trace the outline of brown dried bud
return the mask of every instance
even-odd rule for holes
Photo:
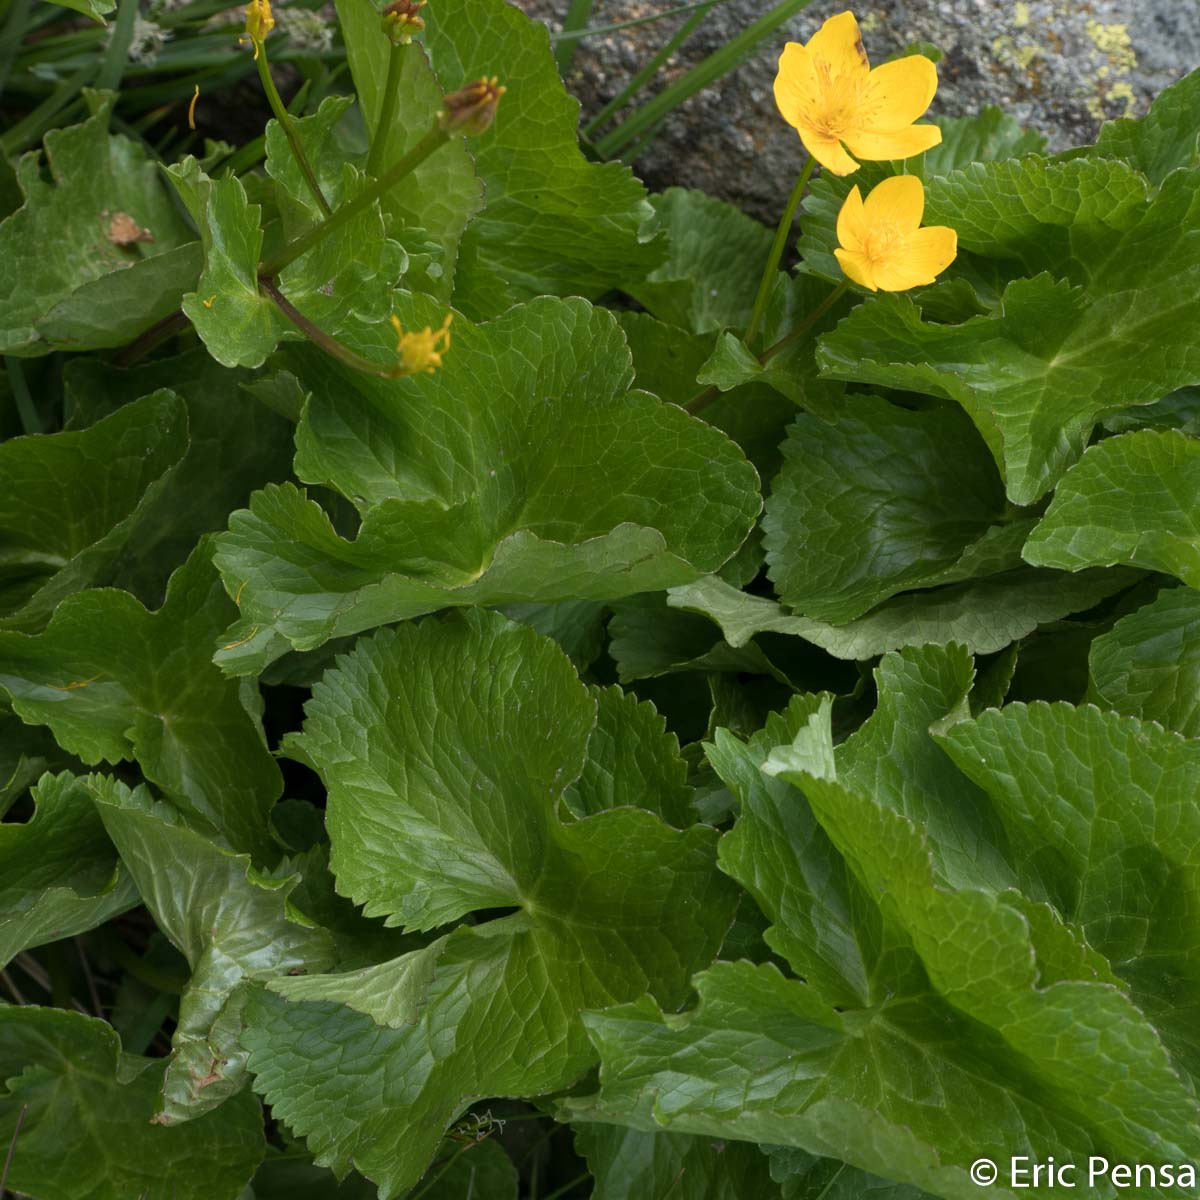
[[[413,35],[421,31],[426,27],[420,11],[428,0],[393,0],[382,11],[382,29],[394,44],[407,44],[411,42]]]
[[[445,97],[439,119],[442,129],[449,133],[480,134],[490,127],[495,117],[500,98],[507,89],[498,85],[498,76],[490,79],[480,79]]]

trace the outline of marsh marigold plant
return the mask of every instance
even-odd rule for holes
[[[857,185],[852,189],[841,208],[837,222],[838,247],[834,252],[847,278],[869,289],[896,292],[931,283],[956,258],[958,236],[953,228],[942,226],[920,227],[924,209],[924,186],[916,176],[896,176],[879,183],[864,200]]]
[[[841,176],[857,171],[861,160],[907,159],[940,143],[941,133],[937,126],[914,124],[928,109],[938,86],[936,66],[922,55],[911,55],[871,70],[854,13],[846,11],[828,19],[806,44],[787,43],[781,56],[773,92],[783,118],[796,129],[806,150],[826,169]]]

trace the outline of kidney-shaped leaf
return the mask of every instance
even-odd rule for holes
[[[216,556],[230,594],[239,596],[243,619],[225,638],[217,660],[231,673],[253,672],[288,649],[311,649],[329,639],[451,605],[612,598],[686,582],[722,564],[744,540],[760,507],[755,472],[732,442],[707,424],[630,387],[630,353],[614,318],[582,301],[545,298],[477,327],[458,319],[445,364],[435,375],[386,381],[350,370],[318,351],[296,350],[290,361],[311,392],[297,434],[297,473],[306,481],[334,488],[358,506],[363,518],[355,541],[340,537],[321,508],[295,487],[268,488],[232,517]],[[413,299],[406,324],[424,325],[441,320],[430,304]]]
[[[419,1179],[448,1124],[473,1100],[490,1095],[535,1095],[564,1086],[590,1066],[592,1055],[578,1015],[583,1008],[651,992],[671,1006],[686,996],[690,971],[713,958],[732,919],[736,893],[715,869],[715,833],[702,826],[675,831],[647,808],[666,807],[659,798],[571,820],[562,797],[592,752],[605,758],[598,770],[624,771],[611,740],[592,741],[597,703],[554,642],[499,616],[475,611],[381,632],[344,657],[314,690],[304,730],[287,744],[320,772],[329,790],[328,823],[338,887],[372,913],[417,928],[430,928],[481,910],[517,910],[455,929],[426,948],[351,974],[275,980],[248,1003],[250,1066],[274,1113],[307,1139],[319,1162],[341,1171],[353,1166],[379,1184],[381,1197],[393,1197]],[[666,764],[656,774],[672,789]]]

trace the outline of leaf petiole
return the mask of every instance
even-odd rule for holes
[[[260,275],[264,278],[273,278],[282,270],[315,246],[325,237],[352,219],[375,202],[449,140],[450,136],[436,120],[423,138],[379,178],[341,206],[323,221],[285,246],[274,260],[262,268]]]
[[[315,174],[306,156],[288,112],[283,104],[270,72],[269,62],[264,41],[254,40],[256,63],[261,82],[273,113],[284,132],[290,147],[311,194],[324,215],[329,218],[333,211],[325,198]]]

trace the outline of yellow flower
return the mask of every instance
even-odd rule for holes
[[[454,314],[448,312],[440,329],[434,332],[429,326],[419,332],[405,332],[398,318],[392,314],[391,321],[398,336],[397,353],[400,359],[398,375],[414,375],[420,373],[432,373],[442,365],[443,355],[449,350],[451,338],[449,328]]]
[[[920,227],[924,206],[924,187],[918,177],[903,175],[884,180],[863,200],[856,185],[847,197],[837,217],[838,248],[834,252],[847,278],[869,289],[896,292],[931,283],[957,256],[956,230],[945,226]]]
[[[275,19],[272,12],[270,0],[251,0],[245,7],[246,21],[246,30],[244,40],[248,38],[254,46],[254,58],[258,58],[258,48],[275,27]]]
[[[937,88],[936,66],[922,55],[913,55],[870,69],[854,14],[848,11],[829,18],[806,45],[787,43],[781,56],[773,90],[781,115],[797,130],[806,149],[823,166],[839,176],[853,173],[859,166],[851,154],[862,160],[905,159],[941,143],[941,132],[936,126],[912,124],[927,111]]]

